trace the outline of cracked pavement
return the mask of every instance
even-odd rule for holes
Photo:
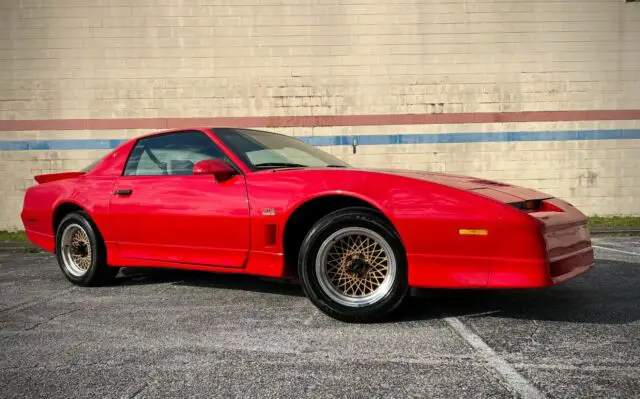
[[[563,397],[639,398],[640,394],[640,254],[640,237],[596,237],[596,270],[562,285],[542,290],[418,290],[397,321],[368,325],[348,325],[328,318],[317,311],[296,286],[251,277],[170,271],[128,271],[113,286],[88,288],[74,287],[64,279],[51,254],[0,253],[0,398],[29,397],[65,398],[88,397],[124,398],[217,397]]]

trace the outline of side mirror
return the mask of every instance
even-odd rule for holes
[[[236,171],[229,165],[223,161],[218,159],[208,159],[199,161],[195,164],[192,171],[193,175],[213,175],[217,181],[223,181],[227,180],[232,176],[236,174]]]

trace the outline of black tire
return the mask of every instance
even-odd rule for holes
[[[109,267],[106,262],[106,248],[103,240],[97,228],[89,216],[84,211],[78,211],[67,214],[59,224],[56,230],[56,256],[58,264],[66,278],[74,284],[82,286],[92,286],[105,284],[111,282],[115,277],[119,271],[119,267]],[[63,252],[63,232],[70,226],[79,226],[87,235],[90,245],[91,261],[85,273],[81,275],[77,275],[65,264]]]
[[[376,211],[366,208],[353,207],[335,211],[323,217],[310,229],[301,245],[298,262],[298,270],[301,284],[306,295],[318,309],[330,317],[344,322],[363,323],[378,321],[390,318],[396,309],[402,304],[408,293],[407,268],[406,253],[399,237],[392,226]],[[356,306],[347,306],[338,302],[331,297],[319,281],[316,266],[316,258],[324,242],[333,235],[345,228],[362,228],[375,233],[386,241],[395,258],[396,270],[395,275],[386,294],[374,303]]]

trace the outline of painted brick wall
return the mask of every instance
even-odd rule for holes
[[[4,128],[10,120],[149,118],[406,114],[640,109],[640,5],[619,0],[548,1],[378,0],[0,0],[0,140],[110,139],[134,136],[142,130],[48,130],[45,124],[36,130]],[[325,147],[358,165],[390,166],[460,172],[523,183],[564,197],[593,214],[640,213],[640,205],[632,199],[640,197],[640,139],[619,140],[433,144],[362,146],[355,156],[345,147]],[[67,150],[63,151],[0,151],[0,228],[18,228],[23,189],[33,183],[32,173],[75,169],[103,151]],[[380,134],[624,129],[637,132],[640,122],[634,119],[623,121],[594,121],[382,126],[336,126],[274,129],[296,135]]]
[[[640,6],[619,0],[531,1],[317,0],[209,0],[113,0],[26,0],[1,2],[0,51],[2,119],[81,118],[355,114],[640,108]]]

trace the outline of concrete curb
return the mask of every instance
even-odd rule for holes
[[[593,234],[608,234],[613,233],[611,234],[628,233],[640,233],[640,228],[614,228],[600,227],[598,228],[590,228],[590,232]]]

